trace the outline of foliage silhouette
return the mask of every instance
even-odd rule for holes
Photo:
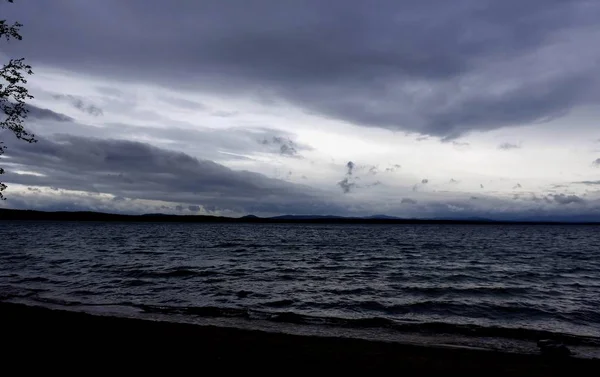
[[[33,74],[31,66],[25,63],[23,58],[15,59],[11,58],[8,62],[2,65],[0,72],[0,109],[4,115],[0,118],[0,130],[6,129],[12,132],[19,139],[31,143],[36,141],[35,136],[24,128],[24,122],[28,112],[25,101],[33,97],[24,85],[27,83],[26,76]],[[19,31],[22,24],[15,22],[13,25],[7,24],[6,20],[0,20],[0,40],[3,39],[9,42],[13,39],[22,41],[22,37]],[[6,199],[2,193],[7,186],[0,181],[0,200]],[[0,141],[0,156],[4,154],[6,147],[2,141]],[[0,175],[4,173],[4,169],[0,167]],[[14,0],[6,0],[11,4]]]

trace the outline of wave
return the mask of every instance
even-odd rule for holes
[[[420,293],[426,295],[454,295],[454,294],[467,296],[478,295],[508,296],[517,294],[518,295],[530,293],[532,289],[528,287],[487,287],[483,286],[469,287],[439,286],[432,287],[430,286],[422,287],[424,286],[408,286],[396,284],[391,286],[391,288],[410,293]]]
[[[190,315],[205,317],[239,318],[246,320],[263,320],[273,322],[300,325],[313,325],[348,328],[379,328],[395,330],[400,332],[423,333],[435,335],[444,334],[452,334],[479,337],[488,337],[505,338],[534,341],[547,338],[556,339],[566,344],[577,345],[585,345],[600,347],[600,337],[595,337],[560,333],[543,330],[520,328],[513,328],[494,326],[484,326],[468,324],[455,324],[443,322],[419,322],[401,321],[383,317],[346,318],[338,317],[313,316],[290,311],[274,312],[243,308],[230,308],[209,306],[201,307],[182,307],[138,305],[145,312],[150,313]]]
[[[178,268],[173,268],[161,270],[151,270],[135,269],[126,271],[123,273],[126,277],[137,278],[175,278],[198,277],[208,277],[218,275],[219,273],[215,271],[209,270],[197,270],[193,268],[187,267],[176,267]]]
[[[377,301],[366,301],[356,303],[356,307],[365,311],[378,312],[388,315],[412,315],[416,314],[450,316],[487,319],[494,318],[505,320],[526,318],[539,320],[546,319],[550,320],[557,317],[588,323],[600,323],[600,313],[592,310],[575,310],[558,312],[556,309],[533,306],[526,302],[503,302],[499,303],[485,302],[469,302],[434,300],[426,300],[408,303],[388,305]],[[313,307],[319,305],[310,303]]]

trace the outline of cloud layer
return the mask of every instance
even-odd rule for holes
[[[474,130],[484,130],[542,122],[563,116],[578,106],[595,103],[600,99],[598,67],[599,51],[593,48],[600,32],[600,3],[581,0],[480,1],[410,0],[254,1],[250,10],[243,0],[170,3],[158,0],[108,1],[84,4],[74,0],[61,0],[53,2],[26,2],[6,8],[9,18],[20,19],[26,26],[23,32],[26,41],[10,50],[32,58],[33,62],[124,80],[152,81],[181,88],[191,88],[268,100],[287,101],[309,111],[361,125],[415,132],[450,139]],[[82,110],[94,109],[81,105]]]
[[[199,160],[183,153],[166,150],[143,143],[121,140],[111,140],[79,137],[70,135],[57,135],[52,139],[41,138],[34,146],[16,142],[9,142],[10,158],[4,163],[7,167],[5,181],[30,186],[46,186],[54,188],[113,195],[117,197],[185,203],[240,213],[311,213],[327,211],[338,213],[341,209],[319,198],[321,193],[311,188],[269,178],[260,174],[244,171],[235,171],[208,160]]]
[[[36,70],[29,83],[33,94],[27,125],[41,140],[30,147],[0,133],[9,148],[0,163],[8,172],[1,179],[9,184],[7,205],[20,208],[74,209],[105,209],[113,211],[235,214],[337,214],[362,216],[382,213],[408,217],[463,217],[522,218],[540,216],[590,216],[598,212],[598,137],[596,104],[600,98],[600,50],[593,48],[600,36],[600,3],[585,0],[477,1],[411,0],[253,1],[250,9],[244,0],[165,3],[157,0],[85,2],[74,0],[58,0],[51,2],[0,3],[3,17],[23,23],[24,41],[2,46],[2,55],[27,58]]]

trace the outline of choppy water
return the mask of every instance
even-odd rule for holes
[[[159,313],[163,316],[220,317],[287,323],[364,328],[431,329],[440,332],[495,334],[502,329],[526,328],[529,332],[513,331],[513,335],[538,337],[550,332],[600,339],[600,228],[591,226],[397,225],[199,224],[0,222],[0,298],[7,300],[18,298],[30,301],[72,306],[87,305],[136,308],[140,313]]]

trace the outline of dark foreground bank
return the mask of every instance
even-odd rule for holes
[[[538,376],[561,375],[587,375],[600,367],[600,361],[572,358],[561,359],[467,349],[435,348],[364,340],[299,336],[244,330],[101,316],[13,304],[0,303],[0,328],[4,365],[14,365],[24,369],[56,370],[64,373],[109,368],[124,372],[129,371],[192,370],[196,373],[229,370],[273,372],[292,374],[301,370],[321,371],[326,370],[360,372],[392,371],[395,375],[509,375]]]

